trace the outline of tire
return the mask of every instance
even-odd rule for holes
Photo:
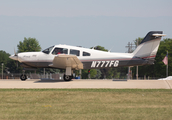
[[[20,77],[21,80],[24,81],[27,79],[26,75],[24,74],[23,73]]]
[[[63,77],[64,81],[72,81],[70,80],[74,77],[68,75],[64,75]]]

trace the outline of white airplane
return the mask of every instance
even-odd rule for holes
[[[52,46],[46,49],[41,52],[26,52],[15,54],[10,56],[11,59],[18,61],[21,63],[22,67],[27,68],[52,68],[65,69],[66,71],[63,77],[65,81],[70,81],[73,77],[72,72],[73,74],[73,70],[86,69],[97,69],[113,67],[130,66],[134,66],[149,65],[154,63],[156,55],[160,42],[162,36],[165,36],[162,31],[150,31],[145,37],[140,44],[133,53],[118,53],[108,52],[91,49],[85,48],[66,45],[58,45]],[[24,73],[20,76],[21,80],[26,80],[27,78],[25,74]]]

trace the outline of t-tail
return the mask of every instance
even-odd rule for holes
[[[149,32],[141,42],[140,44],[133,53],[132,53],[134,57],[139,58],[140,58],[144,59],[148,61],[147,64],[153,64],[158,50],[160,42],[162,36],[165,36],[162,31],[153,31]]]

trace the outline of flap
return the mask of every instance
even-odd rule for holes
[[[83,69],[83,65],[81,61],[76,57],[78,56],[72,55],[59,54],[59,55],[54,57],[53,64],[52,64],[48,66],[57,68],[66,69],[66,67],[71,67],[73,69],[77,69],[75,70],[82,69]]]

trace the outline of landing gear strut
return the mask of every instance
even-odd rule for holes
[[[21,76],[20,77],[21,80],[24,81],[28,78],[27,77],[25,74],[25,70],[23,70],[23,72]]]
[[[66,67],[66,72],[63,77],[64,80],[67,81],[71,81],[71,80],[73,77],[73,71],[71,67]]]

